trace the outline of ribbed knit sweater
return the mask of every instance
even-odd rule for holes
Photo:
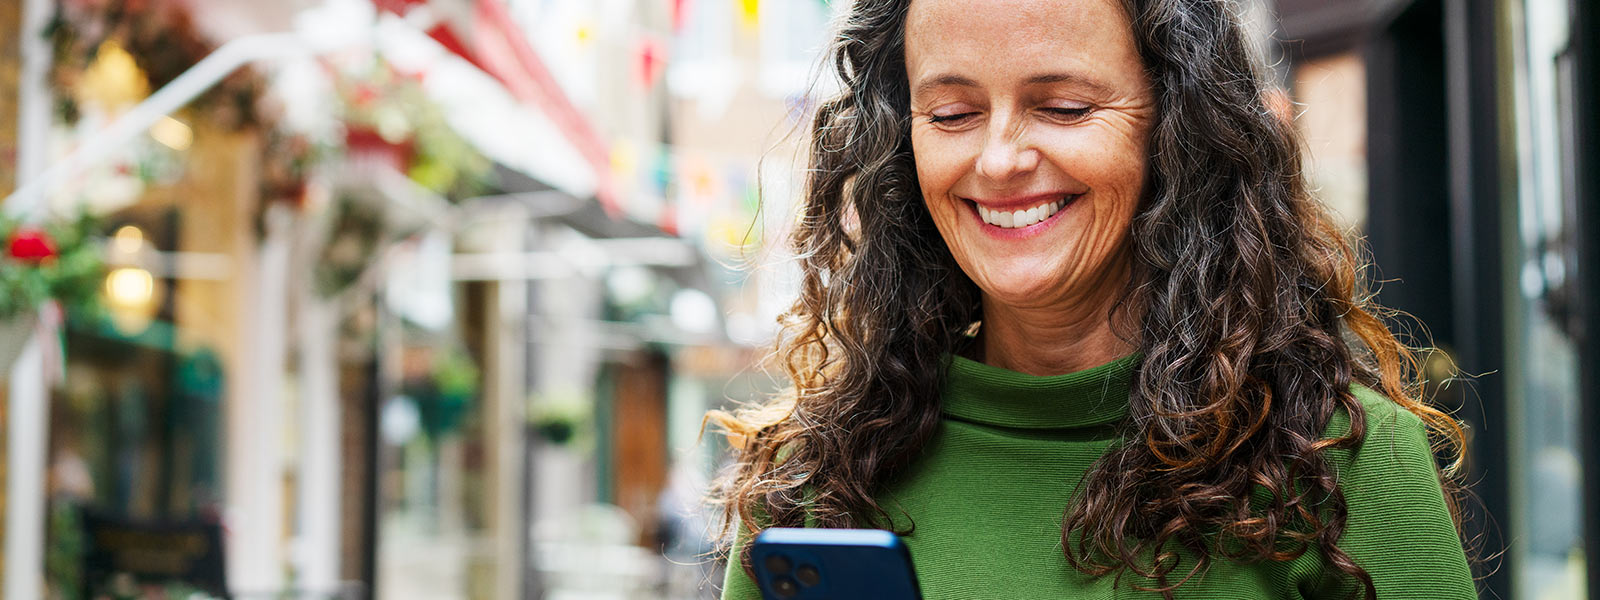
[[[943,418],[939,430],[904,474],[888,484],[879,497],[899,525],[909,518],[916,528],[906,538],[925,599],[1084,599],[1159,598],[1159,594],[1137,590],[1132,583],[1155,584],[1134,575],[1091,577],[1070,568],[1062,554],[1060,533],[1063,512],[1086,472],[1118,437],[1117,424],[1127,415],[1130,381],[1138,359],[1129,357],[1080,372],[1056,376],[1030,376],[953,357],[943,389]],[[1365,411],[1368,434],[1358,450],[1327,450],[1348,505],[1347,529],[1337,545],[1373,578],[1380,600],[1475,599],[1474,583],[1441,490],[1422,421],[1371,389],[1355,385],[1353,391]],[[1343,598],[1356,589],[1347,577],[1338,577],[1321,552],[1313,550],[1292,561],[1245,564],[1220,559],[1175,591],[1176,598],[1285,599]],[[735,561],[727,571],[724,600],[759,599],[759,590]],[[1327,429],[1327,438],[1349,431],[1349,416],[1340,412]],[[1185,554],[1179,574],[1195,563]]]

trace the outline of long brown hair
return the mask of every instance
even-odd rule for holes
[[[1132,230],[1132,280],[1117,310],[1130,311],[1142,360],[1134,381],[1123,439],[1092,468],[1065,509],[1062,533],[1065,557],[1077,570],[1098,576],[1129,571],[1150,579],[1167,595],[1216,557],[1240,561],[1288,560],[1314,548],[1373,597],[1372,578],[1335,544],[1346,529],[1347,507],[1325,450],[1357,447],[1365,437],[1364,411],[1349,389],[1353,382],[1371,387],[1422,419],[1451,466],[1440,474],[1454,515],[1463,437],[1458,421],[1422,401],[1416,352],[1391,334],[1360,283],[1359,256],[1305,186],[1296,130],[1267,105],[1263,68],[1229,3],[1209,0],[1123,0],[1159,106],[1150,139],[1149,178]],[[820,106],[812,122],[808,181],[793,242],[803,276],[799,297],[784,317],[775,356],[793,388],[761,406],[707,415],[730,434],[738,459],[715,493],[724,506],[725,532],[739,524],[751,536],[768,526],[894,527],[875,495],[880,485],[911,462],[938,427],[943,357],[958,350],[980,310],[980,293],[954,262],[919,195],[909,135],[909,95],[904,63],[904,28],[910,0],[856,0],[829,52],[843,91]],[[1322,439],[1329,422],[1341,411],[1351,419],[1345,436]],[[1198,560],[1175,577],[1177,546]],[[1274,500],[1253,508],[1249,493],[1260,485]]]

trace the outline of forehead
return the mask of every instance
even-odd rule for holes
[[[1041,71],[1069,71],[1115,84],[1133,84],[1142,79],[1142,69],[1130,24],[1120,0],[912,0],[906,24],[906,67],[914,85],[919,78],[953,72],[981,81],[1026,77]]]

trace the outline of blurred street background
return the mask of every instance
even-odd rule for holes
[[[700,435],[705,411],[764,398],[781,384],[761,368],[796,278],[784,243],[803,181],[805,128],[815,104],[837,90],[821,54],[849,0],[0,0],[0,470],[0,597],[6,598],[715,599],[721,580],[704,492],[728,454],[718,435]],[[1370,243],[1380,301],[1426,322],[1396,320],[1417,342],[1438,345],[1426,369],[1439,401],[1471,425],[1469,478],[1480,502],[1465,527],[1480,546],[1483,598],[1577,599],[1600,587],[1600,562],[1586,559],[1600,533],[1600,178],[1598,6],[1584,0],[1240,0],[1308,145],[1308,177],[1348,231]],[[1450,360],[1475,379],[1449,381]]]

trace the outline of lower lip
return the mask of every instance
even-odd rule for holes
[[[996,238],[1011,240],[1028,238],[1041,234],[1059,221],[1062,216],[1081,200],[1081,195],[1071,197],[1062,209],[1057,211],[1049,217],[1041,221],[1025,227],[1017,228],[1004,228],[984,222],[978,212],[976,203],[967,200],[970,215],[985,233]]]

